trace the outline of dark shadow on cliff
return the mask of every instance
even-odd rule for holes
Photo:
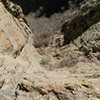
[[[69,9],[71,7],[75,8],[73,7],[77,6],[78,7],[82,1],[85,1],[83,0],[13,0],[13,2],[14,2],[21,6],[25,15],[27,15],[31,12],[32,12],[36,13],[36,17],[41,17],[42,15],[46,15],[44,16],[49,17],[55,13],[59,12],[63,13],[64,11]]]
[[[66,21],[62,26],[61,32],[64,33],[64,45],[71,43],[69,42],[74,42],[74,40],[78,38],[80,36],[86,31],[93,25],[100,21],[100,7],[99,9],[100,3],[97,4],[99,5],[96,5],[90,10],[87,9],[83,14],[82,10],[81,13],[79,12],[72,17],[72,20],[70,17],[70,20]]]

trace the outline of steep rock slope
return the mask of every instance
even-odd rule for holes
[[[100,53],[100,42],[99,44],[100,38],[100,29],[99,31],[100,25],[100,1],[98,0],[92,0],[91,2],[91,0],[87,2],[81,6],[81,9],[68,20],[66,20],[64,24],[62,26],[62,30],[61,30],[64,34],[64,44],[68,44],[73,43],[80,49],[78,50],[84,52],[84,55],[90,58],[97,57],[95,58],[99,59]]]
[[[35,49],[33,45],[32,46],[33,40],[32,42],[30,31],[31,31],[28,27],[24,22],[21,22],[8,12],[7,10],[2,3],[1,1],[0,4],[0,66],[1,64],[0,71],[0,99],[2,100],[2,96],[7,97],[7,100],[14,100],[15,90],[21,76],[24,72],[30,65],[30,61],[27,60],[30,55],[31,62],[33,59],[34,65],[35,66],[40,67],[40,66],[37,59],[36,61],[36,57],[38,59],[39,56]],[[21,57],[18,56],[20,55]]]
[[[23,22],[21,22],[8,12],[7,10],[2,3],[1,1],[0,4],[0,25],[1,23],[0,30],[0,37],[1,35],[0,41],[0,45],[1,49],[0,54],[0,100],[99,100],[100,98],[100,67],[94,63],[90,62],[78,62],[77,64],[70,68],[66,68],[56,69],[52,71],[49,71],[44,68],[40,65],[40,61],[42,58],[36,51],[33,44],[34,44],[31,35],[26,33],[28,32],[25,30],[30,28]],[[24,23],[25,27],[23,25]]]
[[[99,21],[100,21],[100,1],[98,0],[90,0],[88,1],[84,4],[82,5],[80,10],[73,15],[72,17],[65,21],[64,25],[62,25],[62,30],[61,30],[64,34],[65,44],[67,44],[71,42],[72,40],[72,42],[78,37],[82,35],[82,33],[83,33],[91,26]]]
[[[8,12],[4,7],[2,3],[0,1],[0,51],[5,53],[6,52],[12,52],[13,49],[14,51],[15,52],[21,49],[26,43],[28,39],[28,37],[25,31],[19,21],[10,14]]]

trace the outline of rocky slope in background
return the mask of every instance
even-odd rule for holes
[[[26,1],[22,0],[13,0],[13,2],[14,2],[21,6],[25,15],[25,16],[29,23],[31,27],[30,27],[32,31],[36,34],[40,34],[45,32],[45,33],[47,32],[52,33],[58,30],[60,30],[60,28],[62,24],[62,20],[63,20],[69,16],[70,16],[72,12],[76,11],[82,1],[85,1],[83,0],[24,0]]]
[[[34,44],[33,36],[31,31],[29,27],[24,21],[25,21],[23,16],[21,20],[18,16],[15,16],[17,12],[15,7],[14,10],[10,8],[6,5],[0,1],[0,100],[99,100],[100,98],[100,83],[99,85],[100,79],[100,37],[100,25],[99,18],[100,2],[94,3],[93,8],[88,9],[91,11],[91,9],[95,10],[96,16],[98,16],[98,19],[97,18],[95,22],[95,16],[93,17],[94,21],[91,25],[91,20],[89,20],[90,23],[88,29],[86,28],[83,33],[83,30],[77,32],[74,28],[74,32],[75,30],[77,35],[81,33],[81,35],[78,35],[74,42],[64,46],[60,45],[59,44],[61,34],[55,39],[54,40],[54,44],[46,48],[38,48],[37,51],[33,44]],[[73,22],[76,18],[75,16],[72,21],[68,22],[69,28],[64,26],[65,30],[69,29],[69,30],[73,28]],[[63,31],[66,37],[70,35],[70,39],[72,36],[72,41],[73,39],[73,32],[67,33],[67,31]],[[89,13],[86,10],[86,14],[80,14],[80,19]],[[88,55],[92,56],[92,60],[91,58],[86,55]],[[11,3],[13,6],[11,6],[10,7],[14,7],[15,6]],[[94,44],[90,45],[92,41]],[[77,28],[80,30],[82,27]],[[88,50],[89,48],[89,53],[87,54]],[[89,17],[87,16],[86,20]]]
[[[62,32],[64,32],[64,38],[65,44],[67,44],[71,42],[71,41],[73,42],[76,38],[80,36],[91,26],[99,21],[100,21],[100,4],[99,0],[97,1],[92,1],[88,2],[85,4],[81,6],[80,10],[73,15],[72,18],[71,17],[68,21],[67,19],[66,21],[62,27]]]
[[[75,44],[79,49],[79,50],[84,52],[85,56],[93,55],[95,56],[99,56],[100,50],[100,29],[99,31],[100,25],[100,1],[96,0],[98,1],[92,1],[90,0],[90,2],[88,2],[80,7],[82,8],[68,20],[67,19],[65,23],[64,24],[63,26],[62,24],[62,30],[61,30],[64,34],[64,44],[69,44],[71,42]]]

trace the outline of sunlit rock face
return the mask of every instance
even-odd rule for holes
[[[23,27],[20,22],[7,11],[4,7],[2,3],[0,3],[0,52],[4,53],[8,53],[6,52],[10,53],[20,51],[21,49],[26,43],[28,39],[28,35],[27,34],[23,28]]]
[[[79,39],[75,39],[75,43],[70,43],[70,45],[60,46],[58,43],[61,41],[58,39],[62,39],[62,35],[66,35],[65,34],[59,35],[61,34],[56,34],[55,37],[54,45],[46,47],[40,48],[35,48],[34,45],[32,37],[28,34],[27,33],[30,29],[23,20],[18,20],[20,19],[14,17],[12,12],[8,12],[10,11],[5,7],[1,1],[0,3],[0,100],[100,100],[100,21],[96,21],[94,25],[91,24],[89,29],[85,30]],[[94,51],[89,53],[90,55],[92,54],[91,59],[92,57],[94,58],[89,60],[89,56],[85,56],[82,51],[84,51],[85,48],[85,53],[87,53],[88,49]],[[100,9],[100,5],[98,3],[92,8],[98,9],[98,6]],[[96,57],[95,53],[96,51],[98,55],[97,59]],[[37,22],[41,23],[39,17]],[[35,28],[35,24],[32,24],[32,27]],[[88,10],[83,8],[84,12]],[[79,50],[78,48],[81,44],[81,48]],[[69,15],[73,17],[72,13]],[[79,12],[75,13],[79,15]],[[38,31],[40,27],[38,25]],[[73,20],[69,20],[71,21],[75,20],[74,18]],[[59,19],[55,21],[59,22],[58,21]],[[71,26],[68,28],[71,29]],[[96,13],[98,15],[97,10]],[[58,19],[58,15],[56,15],[57,17]],[[50,25],[50,21],[49,19],[49,23]],[[81,20],[77,20],[77,22],[79,21]],[[92,18],[95,19],[95,17]],[[46,21],[45,19],[44,22]],[[44,24],[43,22],[42,25]],[[77,44],[80,43],[79,45]]]

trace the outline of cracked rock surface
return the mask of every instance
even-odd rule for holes
[[[34,44],[30,33],[31,29],[23,22],[21,22],[10,13],[7,10],[2,3],[1,1],[0,3],[0,100],[100,100],[100,49],[100,36],[99,38],[100,32],[100,24],[99,20],[95,25],[93,25],[79,37],[74,41],[76,43],[71,43],[67,45],[60,47],[48,47],[43,49],[44,54],[42,55],[39,54],[33,44]],[[85,42],[88,42],[89,45],[86,45],[86,46],[92,50],[88,55],[92,53],[93,55],[91,59],[82,51],[85,47]],[[92,39],[96,44],[96,47],[93,43],[93,46],[90,45]],[[47,68],[45,68],[49,66],[49,68],[53,67],[52,69],[48,70],[47,71]],[[99,48],[95,51],[97,52],[93,52],[94,48]],[[48,57],[48,61],[44,59],[44,57]],[[90,37],[87,39],[83,39],[86,38],[85,36]],[[87,35],[91,33],[91,37]],[[26,33],[27,28],[29,29]],[[81,41],[82,39],[86,41]],[[99,6],[100,5],[96,6],[98,8]],[[41,52],[43,51],[40,48]],[[27,34],[28,31],[29,32],[29,34]],[[53,65],[50,64],[52,63]]]

